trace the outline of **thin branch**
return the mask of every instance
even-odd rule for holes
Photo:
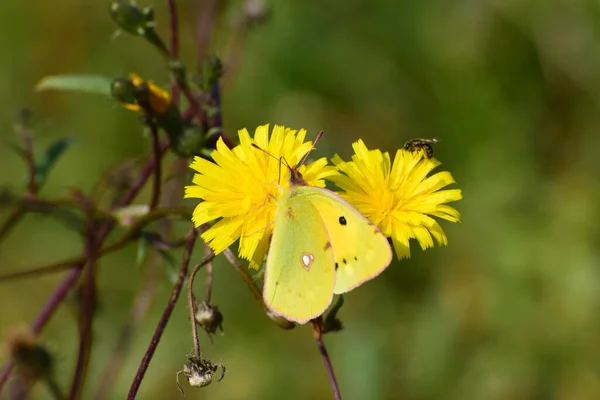
[[[216,110],[212,118],[211,123],[211,127],[217,127],[222,128],[222,116],[221,99],[221,88],[218,80],[212,85],[211,92],[211,99]],[[222,134],[222,129],[220,133]]]
[[[109,360],[104,368],[95,393],[93,397],[96,400],[100,400],[106,398],[116,379],[120,374],[125,358],[129,351],[133,342],[135,332],[141,322],[145,319],[152,304],[152,299],[155,296],[162,270],[161,268],[164,262],[162,258],[149,256],[151,261],[149,266],[145,268],[145,275],[142,284],[135,297],[129,317],[123,327],[121,327],[118,339]],[[187,242],[187,234],[184,243]]]
[[[260,303],[262,305],[264,305],[262,294],[261,290],[259,289],[254,280],[250,275],[247,270],[241,263],[230,248],[226,248],[223,253],[228,262],[233,266],[240,275],[254,296]]]
[[[0,372],[0,387],[1,389],[8,379],[9,376],[14,366],[15,362],[15,360],[11,357],[8,361],[4,366]]]
[[[34,157],[33,144],[33,138],[30,131],[25,125],[24,121],[16,124],[16,129],[18,136],[20,136],[24,143],[23,156],[27,165],[28,178],[27,189],[30,196],[35,196],[37,192],[36,169]]]
[[[25,214],[24,207],[18,206],[12,211],[0,228],[0,243],[7,235],[16,225]]]
[[[274,314],[266,307],[262,296],[262,292],[258,287],[248,272],[246,268],[233,253],[232,249],[228,248],[222,252],[227,260],[240,275],[260,305],[265,309],[267,316],[282,329],[288,330],[296,327],[294,323]]]
[[[169,48],[171,55],[174,59],[179,59],[179,36],[178,15],[175,0],[167,0],[168,5],[169,21],[169,28],[170,48]]]
[[[342,400],[339,388],[328,353],[323,340],[323,324],[322,317],[319,317],[310,321],[312,328],[314,337],[318,345],[319,350],[324,362],[327,371],[334,396],[334,400]]]
[[[201,66],[208,51],[210,41],[214,30],[213,28],[217,19],[217,0],[205,0],[199,7],[197,22],[196,38],[197,40],[197,60],[198,66]]]
[[[56,289],[44,307],[33,322],[31,326],[32,332],[37,335],[45,325],[68,293],[71,288],[77,281],[83,264],[82,263],[74,266]],[[11,358],[3,368],[0,374],[0,391],[6,382],[14,365],[14,359]]]
[[[58,383],[54,378],[55,377],[47,377],[45,380],[46,385],[54,400],[64,400],[65,398],[61,388],[60,387]]]
[[[120,330],[118,338],[109,358],[101,374],[93,399],[101,400],[107,397],[120,374],[125,360],[131,349],[134,337],[139,325],[147,316],[155,297],[161,276],[164,260],[155,249],[147,255],[148,264],[144,269],[144,276],[135,297],[127,320]],[[171,171],[167,174],[172,177],[164,182],[161,197],[161,204],[165,207],[174,207],[182,202],[180,190],[185,181],[185,175],[177,173],[188,169],[188,161],[184,159],[178,159],[171,166]],[[173,229],[173,219],[161,219],[156,226],[159,237],[153,238],[152,245],[157,249],[167,249],[184,246],[187,241],[188,234],[176,241],[168,241],[162,238],[168,237]]]
[[[169,21],[169,41],[170,46],[169,50],[170,52],[171,58],[175,60],[179,59],[179,32],[178,15],[175,0],[167,0],[168,5]],[[172,100],[177,106],[179,102],[179,90],[178,83],[174,81],[171,87],[171,94]]]
[[[162,165],[161,158],[162,160],[161,150],[157,127],[155,123],[152,122],[149,124],[150,128],[153,151],[153,157],[155,161],[154,166],[154,175],[152,193],[150,204],[149,206],[150,210],[154,210],[158,205],[160,198],[161,193],[162,171]]]
[[[73,267],[58,286],[32,324],[31,329],[34,334],[38,334],[54,313],[70,289],[77,281],[84,263],[75,264]],[[129,204],[136,196],[147,180],[154,168],[155,159],[151,158],[140,171],[140,175],[137,182],[131,187],[125,195],[121,203],[122,206]],[[14,366],[14,360],[11,358],[0,372],[0,392]],[[115,225],[115,221],[109,221],[98,233],[98,244],[99,246],[106,238]],[[161,156],[165,152],[168,146],[164,141],[161,147]]]
[[[83,388],[89,365],[92,340],[92,324],[96,306],[96,284],[95,280],[96,268],[96,233],[97,225],[91,222],[88,231],[88,239],[85,246],[84,254],[88,262],[85,270],[82,287],[82,303],[79,312],[79,346],[77,360],[71,384],[71,387],[68,399],[73,400],[81,398]]]
[[[206,265],[205,288],[205,301],[208,305],[210,303],[212,295],[213,277],[213,265],[212,261]],[[208,254],[212,251],[207,243],[205,243],[204,250],[204,254]]]
[[[127,205],[132,202],[143,186],[147,181],[155,168],[155,163],[160,160],[152,156],[149,161],[144,165],[140,171],[140,174],[136,183],[133,184],[124,196],[122,201],[120,205],[123,206]],[[165,154],[168,148],[168,141],[161,141],[160,150],[160,159]]]
[[[176,82],[181,89],[184,96],[188,102],[192,110],[194,115],[197,119],[199,124],[202,124],[205,119],[205,114],[199,101],[195,94],[191,90],[185,81],[180,79]]]
[[[193,289],[193,284],[195,276],[200,269],[204,266],[211,263],[215,256],[213,252],[209,250],[208,254],[202,262],[196,265],[192,271],[188,280],[187,296],[188,300],[188,307],[190,315],[190,322],[192,330],[193,346],[195,356],[199,358],[201,353],[200,348],[195,317],[195,313]]]
[[[127,399],[131,400],[135,398],[150,362],[161,338],[164,330],[169,320],[184,283],[187,274],[192,251],[199,231],[195,228],[190,235],[187,242],[178,279],[173,288],[171,295],[146,352],[143,358],[130,388]]]
[[[148,224],[162,218],[175,215],[189,216],[190,212],[189,208],[180,206],[180,207],[161,208],[153,210],[136,221],[120,239],[112,243],[97,251],[96,256],[100,258],[108,254],[123,248],[137,238],[141,229]],[[86,257],[83,255],[74,257],[43,266],[23,271],[11,272],[0,276],[0,283],[17,279],[59,272],[71,268],[74,264],[83,263],[87,261]],[[180,243],[171,243],[171,245],[177,245]]]

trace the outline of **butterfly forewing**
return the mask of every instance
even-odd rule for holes
[[[333,255],[326,227],[320,213],[311,203],[296,197],[288,188],[278,200],[273,234],[267,259],[263,295],[265,303],[273,312],[295,322],[304,323],[322,314],[331,302],[335,280]]]

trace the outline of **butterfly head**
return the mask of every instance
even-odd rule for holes
[[[299,168],[305,163],[309,155],[312,151],[314,149],[314,145],[318,142],[322,135],[324,131],[320,131],[317,135],[310,150],[306,153],[299,163],[294,167],[289,166],[286,162],[287,167],[290,172],[290,186],[307,186],[306,182],[303,178],[301,173],[299,172]]]
[[[293,186],[306,186],[307,184],[299,170],[300,165],[293,167],[288,166],[288,167],[290,174],[290,185]]]
[[[308,151],[297,165],[293,167],[289,165],[289,163],[283,157],[279,158],[279,162],[287,167],[290,173],[290,186],[307,186],[307,183],[304,179],[302,175],[299,171],[300,167],[305,163],[309,155],[314,148],[314,146],[318,141],[322,135],[324,131],[320,131],[315,139],[313,143],[313,147]],[[272,157],[277,158],[268,152],[257,145],[253,143],[252,146],[264,152],[268,155]]]

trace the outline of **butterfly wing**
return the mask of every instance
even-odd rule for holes
[[[273,234],[267,259],[263,293],[264,302],[273,312],[290,320],[302,324],[322,314],[331,303],[335,281],[335,275],[332,251],[324,222],[316,208],[302,196],[296,197],[289,189],[282,194],[278,201]]]
[[[377,227],[346,201],[331,191],[317,187],[303,186],[297,188],[295,198],[308,200],[318,212],[319,216],[324,222],[330,242],[330,246],[333,250],[334,266],[336,271],[335,284],[333,292],[337,294],[344,293],[377,276],[390,264],[392,257],[392,249],[387,239]]]

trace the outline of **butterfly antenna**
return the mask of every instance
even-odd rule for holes
[[[273,158],[277,160],[278,160],[279,165],[278,163],[279,168],[278,173],[278,184],[280,184],[281,174],[281,165],[283,164],[291,171],[293,170],[282,155],[280,158],[275,157],[274,155],[263,149],[261,147],[254,143],[250,144],[255,148],[263,152]]]
[[[310,150],[309,150],[298,164],[296,167],[297,168],[298,168],[303,165],[310,154],[315,148],[315,146],[323,134],[324,133],[322,129],[317,135],[314,141]]]
[[[289,167],[289,165],[283,156],[279,158],[275,157],[274,155],[263,149],[261,147],[254,143],[252,143],[251,146],[263,152],[269,156],[277,160],[279,161],[277,162],[283,163],[287,166]]]

